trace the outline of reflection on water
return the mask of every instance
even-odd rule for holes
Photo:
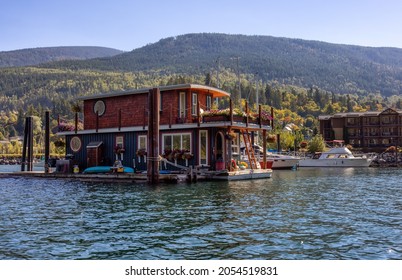
[[[402,191],[399,184],[402,170],[365,168],[361,169],[331,169],[305,168],[295,171],[274,171],[272,179],[237,182],[205,182],[194,184],[163,185],[152,187],[142,184],[130,185],[92,184],[63,180],[23,179],[0,179],[0,193],[2,200],[0,207],[0,259],[402,259]]]

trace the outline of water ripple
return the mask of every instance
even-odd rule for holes
[[[135,185],[85,184],[74,181],[23,179],[1,179],[0,184],[0,193],[2,200],[0,207],[0,259],[402,259],[402,191],[399,184],[402,171],[397,169],[352,169],[306,169],[295,171],[275,171],[272,179],[241,182],[216,182],[192,184],[166,185],[151,187],[141,184]]]

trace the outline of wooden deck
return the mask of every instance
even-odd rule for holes
[[[225,170],[219,171],[206,171],[201,173],[197,173],[197,180],[218,180],[231,181],[242,180],[263,179],[267,179],[272,177],[272,169],[244,169],[246,170],[230,171]]]
[[[46,173],[43,171],[18,171],[16,172],[0,172],[0,178],[21,178],[19,177],[30,178],[57,179],[77,180],[84,182],[99,182],[112,183],[116,182],[131,183],[147,183],[147,174],[141,173],[109,173],[89,174],[77,173],[79,174],[71,173],[59,173],[55,172],[51,173]],[[272,174],[272,169],[254,169],[256,170],[247,169],[245,170],[241,170],[230,172],[226,170],[218,171],[202,171],[202,172],[194,170],[192,176],[183,173],[169,174],[159,174],[159,181],[165,183],[175,183],[189,181],[214,181],[212,180],[227,181],[259,179],[264,179],[271,178]]]
[[[81,181],[86,182],[104,182],[111,183],[115,182],[138,183],[147,183],[147,174],[129,173],[109,173],[89,174],[77,173],[79,174],[69,173],[44,173],[44,171],[25,171],[23,172],[0,172],[0,178],[9,177],[20,177],[33,178],[56,179],[68,179]],[[185,180],[185,176],[178,174],[160,174],[160,182],[177,182]]]

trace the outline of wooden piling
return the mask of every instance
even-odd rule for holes
[[[27,149],[28,143],[27,145],[28,137],[28,117],[25,118],[24,136],[23,145],[22,156],[21,171],[25,171],[25,167],[27,158],[26,153],[27,153]]]
[[[32,171],[33,169],[33,124],[32,117],[28,117],[27,119],[28,121],[28,128],[27,151],[27,171]]]
[[[47,111],[45,113],[45,154],[44,158],[45,162],[44,165],[44,169],[45,173],[49,173],[49,168],[50,150],[50,113],[51,112]]]
[[[159,88],[154,88],[149,91],[148,98],[148,134],[148,150],[147,173],[147,180],[149,184],[159,184],[159,137],[160,107],[160,92]]]

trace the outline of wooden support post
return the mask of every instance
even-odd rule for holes
[[[234,171],[234,170],[231,163],[232,157],[232,140],[229,135],[230,135],[231,130],[231,126],[229,126],[227,131],[226,133],[229,137],[225,138],[225,143],[228,143],[225,146],[227,147],[227,151],[226,164],[228,170],[230,171]]]
[[[275,108],[271,107],[271,119],[272,117],[271,124],[271,128],[274,129],[274,109]]]
[[[231,98],[230,101],[230,105],[229,103],[230,107],[230,124],[232,127],[233,123],[233,103]]]
[[[249,123],[248,108],[248,103],[246,100],[245,105],[246,119],[246,127],[248,127]]]
[[[160,92],[159,88],[155,88],[150,90],[148,96],[148,104],[149,108],[148,113],[149,113],[148,120],[148,150],[147,173],[147,180],[149,184],[159,184],[159,128],[160,117],[159,113],[160,109]]]
[[[122,115],[121,109],[120,107],[118,117],[118,131],[121,131],[121,127],[122,117],[121,113]]]
[[[194,176],[193,172],[194,174],[193,168],[191,165],[187,172],[186,181],[189,183],[193,182],[193,174]]]
[[[33,169],[33,124],[32,117],[28,117],[28,139],[27,143],[28,143],[27,151],[28,155],[27,160],[27,171],[32,171]]]
[[[22,156],[21,171],[25,171],[26,159],[27,161],[27,155],[26,157],[28,142],[27,144],[28,138],[28,117],[25,118],[24,136],[23,145]]]
[[[198,100],[197,105],[197,126],[200,127],[200,103]]]
[[[50,149],[50,113],[51,112],[47,111],[45,113],[45,154],[44,161],[45,159],[44,168],[45,173],[49,173],[49,167]]]
[[[97,111],[96,113],[96,133],[98,133],[99,125],[99,115]]]
[[[259,121],[258,121],[260,129],[262,126],[262,121],[261,119],[262,115],[262,111],[261,113],[262,109],[260,108],[262,108],[260,104],[258,107],[258,117]]]
[[[266,131],[264,128],[262,137],[263,139],[263,147],[262,145],[263,149],[263,169],[267,169],[267,152],[266,154],[267,146],[267,140]]]
[[[145,125],[147,117],[147,111],[145,106],[144,106],[143,121],[143,130],[145,130],[145,126],[147,125]],[[150,116],[150,111],[148,111],[148,119]],[[148,101],[149,103],[149,99],[148,97]],[[147,105],[150,106],[152,105]]]
[[[172,119],[173,111],[172,113],[173,108],[172,110],[172,104],[170,104],[169,117],[169,128],[173,127],[172,126]]]
[[[77,134],[78,128],[78,112],[75,112],[75,134]]]

